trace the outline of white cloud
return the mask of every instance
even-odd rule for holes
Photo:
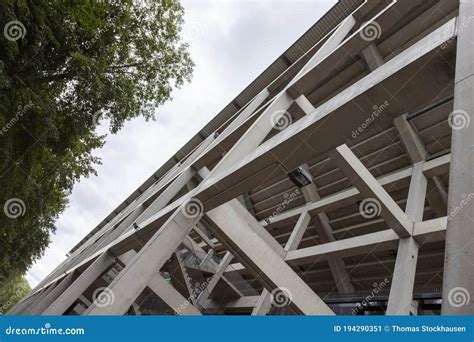
[[[157,120],[147,122],[141,118],[128,122],[117,135],[109,136],[104,147],[95,153],[103,160],[103,165],[97,167],[98,176],[84,179],[74,187],[68,207],[57,222],[57,230],[44,256],[28,271],[27,278],[33,287],[64,260],[66,253],[195,134],[271,63],[282,53],[322,15],[333,5],[335,1],[184,1],[186,26],[183,31],[184,38],[189,39],[191,54],[196,66],[192,82],[174,93],[174,100],[157,109]]]

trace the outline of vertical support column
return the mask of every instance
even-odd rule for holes
[[[448,213],[457,213],[449,216],[446,234],[445,262],[444,267],[442,315],[474,315],[474,221],[474,200],[466,200],[466,196],[474,194],[473,172],[474,168],[474,101],[473,97],[474,89],[474,42],[472,36],[474,29],[474,2],[470,0],[461,0],[457,24],[457,44],[454,101],[452,140],[448,208]],[[461,304],[455,299],[461,293],[465,299]]]
[[[328,256],[327,259],[332,275],[339,293],[354,293],[355,289],[350,280],[349,275],[345,267],[345,264],[342,258],[335,256]],[[333,234],[333,230],[329,222],[329,218],[325,213],[321,213],[317,215],[319,222],[316,227],[319,237],[321,243],[326,243],[336,241],[336,240]],[[306,202],[315,202],[321,199],[317,191],[316,186],[313,182],[302,188],[302,189]],[[307,170],[307,164],[305,167]]]
[[[115,262],[114,258],[105,253],[97,258],[84,272],[80,274],[78,278],[54,300],[46,309],[41,315],[62,315],[103,272]]]
[[[410,237],[400,239],[398,249],[392,281],[386,315],[408,315],[412,313],[413,293],[418,255],[419,245],[411,235]],[[409,218],[415,222],[422,222],[427,185],[427,180],[423,173],[423,161],[414,165],[413,169],[405,212]]]

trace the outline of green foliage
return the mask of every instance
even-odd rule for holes
[[[4,282],[0,282],[0,315],[3,315],[11,308],[28,294],[31,290],[30,286],[24,277],[19,275],[9,277],[11,278]]]
[[[0,26],[3,30],[0,40],[0,202],[2,206],[11,198],[20,199],[24,204],[13,219],[0,210],[0,281],[15,272],[24,272],[44,251],[55,228],[54,223],[67,204],[67,197],[76,181],[95,173],[94,166],[101,162],[91,152],[103,145],[105,137],[94,132],[101,119],[110,121],[110,131],[115,134],[127,120],[136,117],[153,118],[154,109],[171,98],[172,89],[190,80],[193,64],[187,51],[188,45],[182,42],[179,35],[183,21],[183,9],[178,0],[1,0],[0,5]],[[7,32],[6,27],[13,21],[20,21],[24,28],[16,26],[17,31]]]

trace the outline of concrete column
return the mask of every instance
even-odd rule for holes
[[[104,253],[97,258],[88,268],[83,271],[75,281],[50,304],[42,314],[43,315],[62,315],[106,269],[114,264],[115,259],[110,256],[106,253]]]
[[[453,123],[450,174],[448,208],[448,222],[446,234],[446,243],[443,282],[443,292],[442,315],[474,315],[474,200],[470,200],[474,193],[473,173],[474,169],[474,76],[474,42],[472,36],[474,29],[474,2],[470,0],[461,0],[457,24],[457,46],[453,112],[452,123]]]
[[[410,237],[400,239],[392,281],[386,315],[410,315],[413,305],[413,292],[415,279],[419,245],[411,235]],[[427,180],[423,173],[423,161],[414,165],[413,169],[405,212],[409,218],[415,222],[421,222],[423,218],[424,207],[426,195],[427,184]]]
[[[327,260],[337,288],[339,293],[354,293],[355,289],[350,280],[349,275],[345,267],[345,264],[342,258],[335,256],[328,256]],[[319,222],[316,226],[320,241],[322,244],[336,241],[336,240],[333,234],[333,230],[329,222],[328,216],[324,213],[317,214]],[[306,202],[315,202],[321,199],[317,191],[315,183],[311,183],[302,189]]]

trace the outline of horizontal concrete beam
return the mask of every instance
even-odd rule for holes
[[[285,261],[295,264],[302,264],[308,262],[314,262],[315,259],[322,261],[326,259],[328,255],[337,255],[343,257],[365,254],[371,252],[387,250],[396,248],[399,238],[397,234],[391,229],[381,231],[319,245],[300,249],[288,252]],[[427,242],[444,241],[447,222],[447,217],[446,217],[415,223],[413,237],[420,245]],[[236,263],[231,265],[226,269],[226,273],[238,271],[245,268],[240,264]]]

